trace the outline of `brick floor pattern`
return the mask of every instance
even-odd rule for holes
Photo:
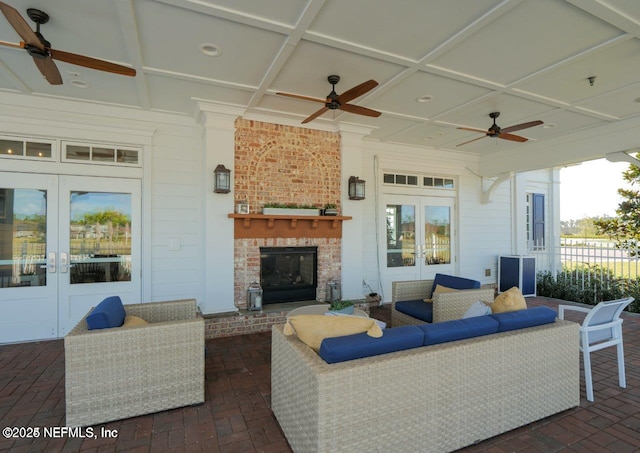
[[[291,452],[290,448],[270,408],[270,346],[271,336],[269,332],[206,340],[206,400],[204,404],[109,423],[93,427],[96,438],[69,436],[10,439],[0,436],[0,451],[23,452],[110,452],[114,451],[145,452]],[[627,389],[618,388],[615,348],[592,353],[595,403],[586,401],[583,376],[581,382],[581,405],[577,407],[463,449],[467,452],[631,452],[640,450],[640,315],[625,314],[623,327],[627,373]],[[62,427],[65,420],[64,375],[64,352],[62,340],[0,346],[0,427]],[[543,298],[529,298],[529,306],[544,305],[556,308],[561,301]],[[386,307],[372,308],[372,317],[390,322],[390,309]],[[117,431],[117,437],[101,436],[102,428]],[[384,417],[379,420],[380,428],[384,429]]]

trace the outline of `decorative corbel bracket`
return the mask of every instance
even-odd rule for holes
[[[499,174],[490,186],[490,187],[482,192],[482,198],[481,200],[482,204],[487,204],[493,202],[492,197],[498,187],[503,183],[508,180],[513,176],[513,172],[506,172]]]

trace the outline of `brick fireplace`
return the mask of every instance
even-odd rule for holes
[[[236,203],[249,202],[249,214],[260,214],[263,206],[268,203],[311,205],[321,208],[328,203],[335,204],[340,211],[341,181],[341,162],[340,137],[338,133],[240,119],[235,122],[235,144],[234,189]],[[234,298],[236,307],[246,309],[246,290],[253,281],[260,281],[260,247],[317,247],[317,300],[325,300],[325,289],[327,281],[341,278],[341,220],[319,219],[267,219],[236,216],[235,221],[234,260]]]

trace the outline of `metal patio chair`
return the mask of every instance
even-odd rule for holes
[[[635,299],[631,297],[622,299],[601,302],[591,309],[587,308],[567,305],[558,305],[558,319],[564,319],[564,310],[583,312],[587,314],[580,327],[580,349],[583,355],[587,400],[592,402],[594,401],[590,354],[592,352],[613,346],[617,346],[617,354],[619,386],[626,389],[625,367],[623,345],[621,312]]]

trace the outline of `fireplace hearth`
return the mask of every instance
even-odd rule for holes
[[[317,247],[260,247],[260,283],[263,289],[263,304],[311,300],[316,300],[317,292]]]

